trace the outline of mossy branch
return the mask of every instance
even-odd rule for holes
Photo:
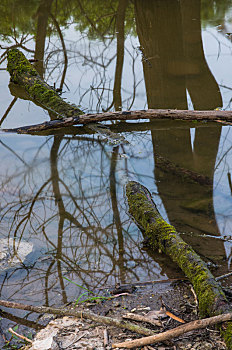
[[[200,317],[215,316],[232,310],[221,287],[217,282],[205,263],[192,248],[191,246],[184,242],[177,232],[174,227],[169,224],[163,219],[155,205],[148,190],[140,184],[131,180],[126,187],[126,192],[128,200],[130,214],[135,218],[137,224],[142,230],[143,234],[148,241],[152,249],[158,249],[169,256],[182,270],[192,283],[199,302]],[[227,342],[228,349],[232,349],[232,343],[231,322],[225,327],[223,335]]]
[[[7,69],[10,74],[11,78],[11,82],[19,85],[23,87],[27,93],[29,99],[31,99],[44,108],[51,112],[55,113],[57,119],[64,119],[72,117],[77,120],[80,114],[84,113],[76,106],[70,104],[63,100],[55,90],[45,82],[41,78],[36,70],[30,62],[26,58],[22,52],[17,49],[10,49],[7,54],[8,63],[7,65]]]

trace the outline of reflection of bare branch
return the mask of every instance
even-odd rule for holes
[[[0,127],[6,118],[8,114],[9,113],[16,102],[18,98],[16,97],[14,97],[12,101],[8,107],[6,111],[2,117],[0,121]]]
[[[2,141],[0,139],[0,144],[1,144],[14,155],[25,165],[28,166],[27,164],[22,157],[21,157],[11,148]]]
[[[61,42],[64,56],[64,68],[60,84],[60,88],[61,90],[64,84],[66,73],[68,65],[68,58],[65,44],[62,32],[58,23],[55,17],[51,12],[50,15],[53,21],[58,34]]]
[[[118,146],[113,149],[111,162],[110,173],[110,186],[111,198],[112,206],[117,232],[118,241],[119,249],[119,256],[118,260],[120,272],[120,281],[121,283],[125,283],[125,278],[124,257],[124,241],[121,222],[117,202],[116,182],[115,173],[116,167],[119,148],[119,146]]]

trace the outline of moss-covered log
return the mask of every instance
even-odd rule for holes
[[[22,52],[17,49],[10,49],[7,54],[8,64],[7,69],[11,77],[11,82],[24,89],[28,97],[26,97],[23,90],[23,98],[28,98],[40,106],[55,114],[51,119],[56,119],[52,123],[46,122],[40,124],[4,130],[22,133],[32,133],[52,129],[71,126],[71,125],[95,123],[105,121],[122,120],[157,119],[192,120],[217,121],[231,124],[232,120],[232,111],[222,111],[218,110],[212,111],[198,111],[182,110],[160,109],[154,109],[131,111],[121,111],[101,113],[84,114],[78,107],[63,100],[53,87],[50,86],[43,81],[34,67],[26,58]],[[11,83],[11,91],[16,90]],[[21,97],[22,92],[19,96]]]
[[[169,256],[182,270],[192,283],[199,302],[199,311],[201,317],[213,316],[231,311],[229,303],[221,287],[217,282],[204,261],[198,255],[179,235],[173,226],[169,224],[163,219],[155,205],[148,190],[143,186],[137,182],[131,181],[126,185],[126,193],[128,200],[130,214],[135,218],[137,224],[141,229],[146,240],[147,238],[152,249],[158,249]],[[230,322],[222,327],[223,336],[227,343],[228,349],[232,349],[232,323]]]
[[[23,87],[28,95],[28,98],[34,101],[41,106],[51,112],[55,113],[57,119],[64,119],[72,117],[78,120],[80,114],[84,114],[77,106],[70,104],[63,100],[55,90],[41,79],[38,73],[34,67],[26,58],[22,52],[17,49],[12,49],[8,51],[7,56],[8,62],[7,69],[10,74],[11,78],[11,82],[19,85]]]

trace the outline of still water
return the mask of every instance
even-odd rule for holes
[[[143,247],[141,233],[128,214],[124,187],[129,178],[139,181],[149,189],[162,215],[181,232],[183,236],[205,260],[212,265],[216,276],[231,270],[232,226],[232,135],[231,126],[214,123],[171,121],[139,122],[123,122],[107,123],[111,130],[124,136],[128,143],[115,146],[89,128],[79,126],[41,135],[20,135],[0,132],[0,189],[1,193],[0,212],[0,240],[4,247],[1,257],[0,291],[2,299],[42,305],[60,305],[76,299],[84,290],[71,283],[67,279],[93,291],[120,283],[165,279],[182,275],[168,259],[158,253],[152,253]],[[49,119],[49,114],[31,102],[11,93],[8,87],[9,75],[6,70],[6,53],[9,48],[17,46],[30,59],[36,59],[35,65],[40,75],[51,85],[62,89],[62,97],[79,106],[84,112],[154,108],[201,109],[231,109],[232,93],[232,1],[185,0],[85,1],[38,0],[30,1],[1,1],[0,46],[0,108],[1,128],[7,128],[38,123]],[[17,316],[29,318],[31,328],[36,327],[33,321],[36,317],[25,312],[13,312]],[[12,324],[12,320],[2,322],[2,329]],[[193,181],[194,174],[200,175],[200,181]],[[23,320],[15,319],[20,324]]]

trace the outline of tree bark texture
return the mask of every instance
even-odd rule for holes
[[[148,190],[140,184],[131,180],[126,187],[126,194],[128,199],[129,211],[136,221],[137,224],[141,229],[145,237],[149,242],[152,249],[158,249],[169,256],[182,270],[192,283],[199,302],[199,311],[201,317],[213,316],[231,311],[229,303],[221,287],[217,282],[209,270],[206,264],[197,254],[179,235],[173,226],[169,224],[162,218],[155,205]],[[231,335],[232,323],[229,322],[223,331],[224,338],[226,339],[228,348],[232,350],[232,339]]]
[[[78,115],[78,111],[72,111],[73,106],[62,100],[62,101],[68,105],[69,113],[65,114],[65,107],[61,114],[55,113],[59,115],[59,119],[32,125],[9,129],[4,129],[2,131],[24,133],[31,133],[38,132],[76,125],[87,125],[87,124],[105,121],[109,121],[122,120],[120,121],[146,119],[155,120],[166,119],[192,121],[213,121],[225,123],[232,122],[232,111],[202,111],[182,110],[160,109],[154,109],[130,111],[122,111],[99,113],[82,114]],[[50,102],[51,106],[50,110],[54,112],[58,110]],[[43,108],[48,109],[45,104],[41,105]],[[74,114],[74,116],[70,116],[70,114]]]
[[[69,104],[63,100],[55,90],[45,82],[42,79],[34,67],[26,58],[22,52],[17,49],[10,49],[7,54],[8,62],[7,69],[10,74],[11,78],[11,82],[19,85],[23,87],[27,93],[29,99],[38,104],[49,111],[55,113],[57,119],[63,119],[71,117],[75,117],[77,120],[79,115],[84,113],[76,106]]]

